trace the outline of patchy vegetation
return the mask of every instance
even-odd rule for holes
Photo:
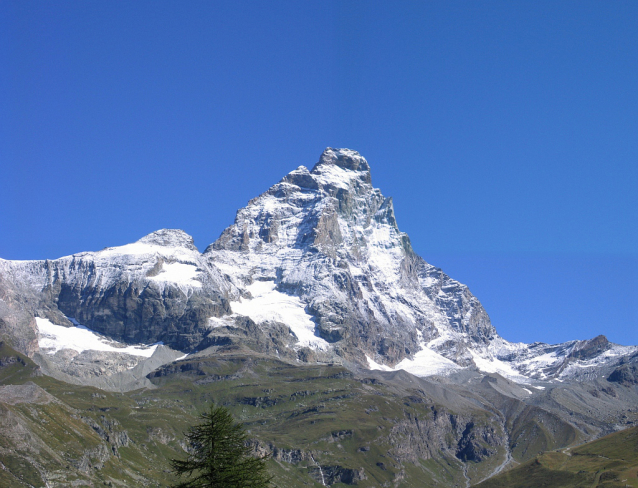
[[[638,426],[606,436],[575,448],[543,453],[527,463],[477,485],[481,488],[517,488],[545,486],[570,488],[585,487],[615,488],[620,487],[638,487]]]

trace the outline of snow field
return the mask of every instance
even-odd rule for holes
[[[190,264],[177,263],[166,264],[168,263],[163,263],[161,272],[157,275],[151,278],[154,280],[174,283],[179,285],[188,286],[201,287],[202,283],[196,279],[197,273],[197,266]]]
[[[521,383],[526,384],[530,382],[529,378],[522,375],[509,364],[496,358],[487,359],[480,356],[473,350],[469,349],[475,364],[479,370],[488,373],[497,373],[517,383]]]
[[[427,347],[424,341],[420,342],[421,349],[415,354],[413,359],[405,358],[393,368],[375,362],[370,357],[366,356],[369,365],[369,369],[375,370],[392,371],[403,370],[416,376],[423,377],[445,374],[449,373],[455,370],[461,369],[457,364]],[[419,339],[423,335],[418,331]]]
[[[259,324],[268,321],[276,321],[287,325],[297,337],[299,345],[326,351],[329,346],[327,341],[315,335],[315,324],[310,315],[305,312],[305,306],[298,297],[287,295],[276,290],[275,281],[257,281],[247,287],[253,298],[229,303],[232,311],[237,314],[247,316]]]
[[[36,322],[39,330],[38,341],[40,349],[48,354],[52,355],[61,350],[66,349],[74,350],[80,353],[86,350],[90,350],[123,353],[138,356],[147,357],[151,357],[160,343],[149,345],[141,345],[122,347],[116,347],[113,342],[102,336],[81,325],[73,327],[66,327],[54,324],[47,319],[37,317]]]

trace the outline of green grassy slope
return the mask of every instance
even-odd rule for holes
[[[367,373],[359,378],[339,365],[292,364],[250,352],[234,350],[208,356],[197,356],[163,366],[149,376],[154,387],[120,394],[68,384],[43,375],[32,361],[0,343],[0,486],[14,487],[103,486],[169,486],[174,480],[168,469],[170,458],[183,456],[183,433],[212,402],[226,406],[248,429],[255,451],[272,455],[269,466],[279,488],[309,486],[412,487],[466,487],[469,481],[485,479],[507,459],[503,417],[492,407],[483,407],[475,396],[402,373]],[[512,416],[512,452],[520,460],[542,449],[561,447],[573,442],[575,435],[543,410],[509,399]],[[527,469],[526,479],[546,475],[555,482],[557,473],[569,480],[589,480],[588,475],[570,469],[556,470],[551,456],[585,459],[587,457],[571,454],[552,453],[516,469]],[[500,401],[486,386],[483,398],[501,408]],[[591,480],[609,480],[595,469]]]
[[[604,437],[576,448],[544,453],[528,462],[477,485],[481,488],[514,488],[551,487],[555,488],[588,487],[612,488],[619,487],[638,487],[638,427],[634,427]]]
[[[245,423],[257,451],[271,453],[270,468],[278,486],[285,487],[331,485],[386,486],[466,486],[463,465],[455,455],[455,437],[471,423],[470,430],[489,427],[489,412],[463,404],[460,398],[451,403],[460,405],[457,410],[441,404],[419,388],[391,385],[375,379],[357,379],[348,371],[336,365],[290,365],[271,358],[241,355],[223,355],[173,363],[157,371],[152,379],[157,388],[114,394],[93,388],[71,385],[39,374],[38,366],[5,346],[0,352],[4,366],[0,370],[0,486],[37,486],[167,486],[174,480],[168,470],[168,459],[183,456],[183,433],[212,402],[227,406],[236,418]],[[481,462],[469,462],[468,475],[483,476],[496,466],[503,455],[497,448]],[[475,448],[489,447],[480,435],[476,435]],[[451,445],[449,450],[441,450],[441,444]]]

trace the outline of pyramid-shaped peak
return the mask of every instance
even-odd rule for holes
[[[197,250],[192,237],[181,229],[160,229],[145,236],[138,240],[137,242],[145,244],[176,248],[186,248],[192,250]]]
[[[318,163],[313,167],[313,172],[315,172],[325,165],[334,165],[347,170],[366,172],[370,171],[369,165],[365,158],[358,153],[360,152],[345,148],[334,148],[328,147],[323,152]]]
[[[294,184],[302,188],[315,190],[322,189],[332,193],[340,189],[349,189],[353,184],[355,188],[361,188],[362,182],[368,189],[371,183],[370,168],[367,160],[356,151],[344,148],[339,149],[328,147],[323,152],[320,159],[310,172],[305,166],[300,166],[284,177],[281,182]],[[277,185],[270,190],[280,191]]]

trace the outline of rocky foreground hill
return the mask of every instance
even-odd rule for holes
[[[6,486],[61,486],[110,483],[114,486],[163,486],[171,482],[161,468],[182,449],[180,432],[210,400],[225,404],[250,426],[255,450],[272,454],[272,467],[284,486],[355,484],[362,486],[469,486],[536,456],[539,452],[575,445],[630,426],[638,419],[638,348],[612,344],[603,336],[555,345],[510,343],[499,336],[482,305],[467,288],[415,254],[407,235],[399,231],[391,200],[372,186],[369,163],[354,150],[328,148],[311,171],[302,165],[237,212],[236,220],[201,254],[184,231],[163,229],[131,244],[44,261],[0,261],[0,337],[3,342],[0,364],[0,457]]]

